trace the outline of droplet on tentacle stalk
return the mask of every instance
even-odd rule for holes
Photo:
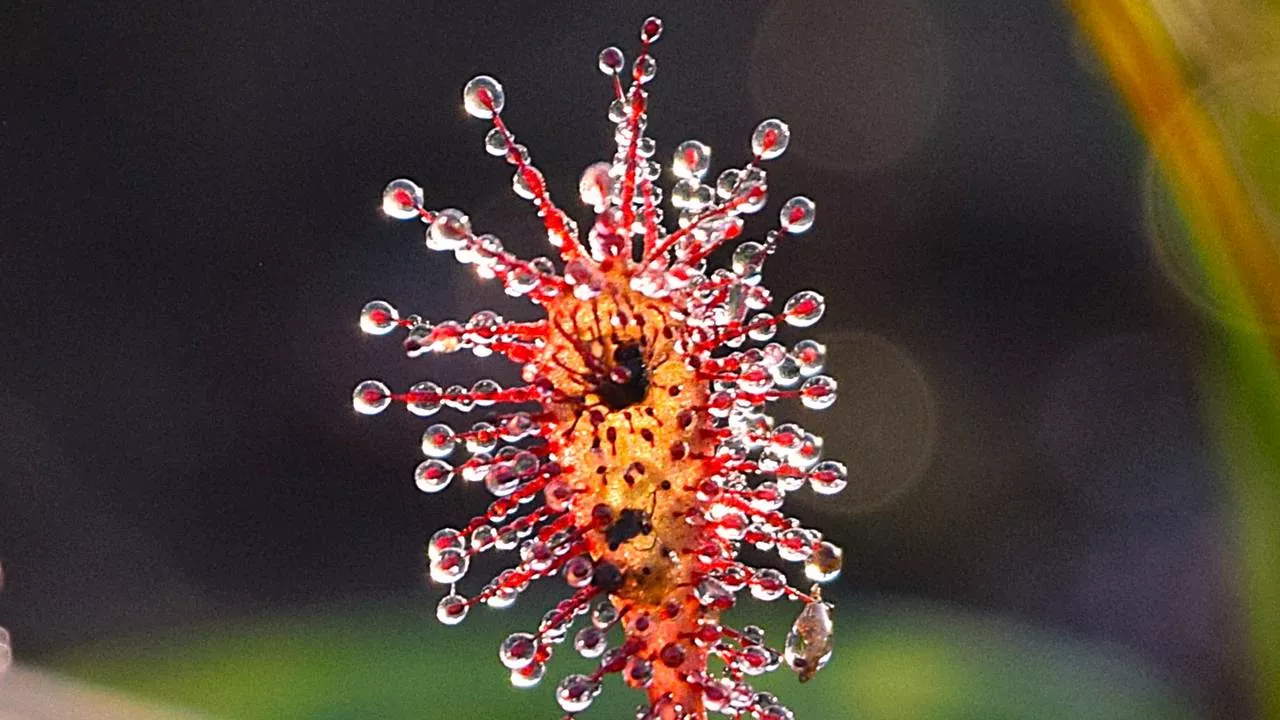
[[[712,149],[696,139],[679,143],[671,157],[672,187],[664,201],[657,143],[649,136],[648,89],[658,73],[651,46],[662,34],[662,22],[652,17],[642,24],[640,49],[629,64],[619,48],[605,48],[596,61],[612,87],[608,110],[614,146],[579,176],[578,196],[596,215],[582,227],[552,200],[546,180],[503,117],[506,95],[499,81],[483,74],[466,83],[461,97],[466,113],[490,123],[482,147],[512,167],[512,191],[533,206],[555,258],[519,258],[459,208],[425,208],[423,190],[410,180],[394,180],[383,190],[382,209],[391,218],[423,222],[429,250],[446,251],[512,296],[525,298],[546,314],[541,320],[511,321],[487,309],[460,320],[404,315],[386,300],[369,301],[360,314],[360,329],[377,337],[403,328],[407,356],[469,352],[478,358],[503,358],[519,365],[522,384],[423,380],[399,392],[376,380],[361,382],[352,393],[353,409],[372,416],[395,402],[428,421],[413,481],[426,493],[480,484],[493,496],[488,507],[462,527],[438,530],[427,543],[427,576],[447,589],[435,612],[442,624],[458,624],[477,606],[509,608],[533,582],[554,577],[567,594],[530,632],[514,632],[501,643],[497,656],[517,688],[540,683],[556,645],[567,643],[597,667],[556,682],[556,702],[571,716],[590,707],[610,674],[647,696],[636,717],[703,719],[710,710],[769,720],[793,718],[774,696],[756,692],[746,680],[786,664],[807,681],[831,657],[831,608],[816,588],[802,593],[780,569],[748,565],[739,555],[745,547],[776,554],[817,583],[839,576],[843,554],[836,545],[782,512],[788,493],[836,494],[850,482],[845,465],[823,456],[822,440],[794,422],[775,423],[770,406],[785,399],[819,411],[836,401],[837,383],[823,372],[826,347],[788,334],[819,322],[827,307],[820,293],[802,289],[779,307],[763,282],[766,262],[815,225],[815,203],[800,195],[781,204],[776,227],[748,240],[745,218],[768,205],[768,176],[761,163],[780,157],[792,142],[789,127],[777,118],[760,122],[740,154],[747,162],[712,173]],[[769,646],[760,627],[732,628],[723,617],[744,596],[763,602],[794,600],[805,603],[781,651]],[[518,559],[491,579],[468,578],[476,554],[515,551]],[[728,267],[711,267],[723,248],[733,248]],[[457,413],[477,413],[474,422],[458,423]]]

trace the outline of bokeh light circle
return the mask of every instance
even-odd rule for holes
[[[839,379],[839,401],[830,409],[820,413],[806,413],[802,425],[824,439],[824,456],[848,465],[848,486],[840,493],[829,497],[797,492],[795,500],[825,512],[853,514],[880,508],[915,485],[931,463],[937,435],[935,394],[922,368],[900,347],[886,338],[866,332],[853,331],[824,334],[821,339],[828,349],[826,372]]]

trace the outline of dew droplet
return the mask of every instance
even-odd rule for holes
[[[382,382],[375,380],[367,380],[358,384],[355,388],[352,395],[353,408],[361,414],[374,415],[383,411],[390,404],[391,396],[389,388]]]
[[[847,486],[847,468],[843,463],[832,460],[827,460],[819,463],[810,470],[808,476],[809,483],[817,493],[826,495],[837,494]]]
[[[652,683],[654,676],[654,670],[652,662],[646,659],[634,656],[630,658],[624,671],[624,678],[629,686],[643,688],[647,687]]]
[[[374,335],[384,335],[394,330],[399,319],[398,311],[390,304],[380,299],[368,302],[361,311],[360,320],[360,328],[364,333]]]
[[[805,576],[813,582],[826,583],[837,578],[841,572],[843,553],[839,547],[828,541],[822,541],[805,563]]]
[[[465,245],[471,236],[471,227],[469,218],[463,211],[453,208],[449,208],[439,212],[429,227],[426,237],[426,244],[429,249],[440,251],[455,251]]]
[[[663,23],[661,19],[655,16],[649,16],[643,23],[641,29],[640,37],[643,42],[648,43],[654,42],[660,38],[663,28]]]
[[[812,552],[814,543],[816,539],[811,531],[801,528],[790,528],[780,535],[777,544],[777,549],[780,557],[784,560],[790,562],[798,562],[807,559]]]
[[[469,557],[464,551],[452,548],[440,551],[439,555],[429,563],[429,575],[433,581],[442,584],[452,584],[462,579],[466,574],[469,568]]]
[[[442,423],[430,426],[423,433],[421,446],[423,454],[431,458],[446,458],[452,453],[457,444],[456,435],[451,427]]]
[[[765,120],[758,124],[752,134],[751,143],[753,153],[762,160],[774,159],[784,153],[789,144],[790,132],[788,125],[777,118]]]
[[[614,46],[610,46],[601,50],[598,56],[598,67],[601,73],[608,75],[614,75],[620,73],[625,64],[625,58],[622,50]]]
[[[656,74],[656,59],[649,55],[644,55],[637,58],[633,66],[633,77],[639,84],[645,84],[651,81]]]
[[[501,644],[499,650],[499,658],[504,666],[512,670],[517,670],[527,667],[534,662],[537,654],[538,644],[533,635],[528,633],[518,632],[507,636]]]
[[[617,608],[607,599],[598,603],[593,609],[591,620],[594,626],[601,629],[607,629],[618,621],[619,615]]]
[[[801,340],[794,346],[791,354],[798,365],[801,374],[807,378],[818,373],[825,367],[827,351],[825,345],[814,340]]]
[[[568,713],[577,713],[586,710],[600,692],[601,688],[600,683],[583,674],[571,674],[562,679],[556,689],[556,699],[562,709]]]
[[[584,555],[570,559],[561,569],[561,573],[566,583],[572,588],[583,588],[591,582],[594,571],[594,566],[591,560]]]
[[[592,626],[581,629],[576,635],[574,641],[574,648],[585,658],[591,659],[598,658],[605,650],[607,646],[607,635],[605,630]]]
[[[489,406],[493,405],[498,401],[493,396],[500,392],[502,388],[497,382],[491,379],[482,379],[474,383],[471,392],[474,396],[474,401],[477,406]]]
[[[800,398],[805,407],[814,410],[823,410],[832,406],[836,400],[837,394],[837,383],[833,378],[823,375],[819,375],[810,378],[804,382],[800,390]]]
[[[512,670],[510,677],[510,681],[514,687],[522,689],[532,688],[539,684],[542,679],[545,675],[546,668],[545,663],[539,662],[535,662],[518,670]]]
[[[796,327],[808,327],[817,323],[821,318],[825,310],[825,298],[814,290],[799,291],[789,299],[784,307],[784,315],[787,323]]]
[[[382,197],[382,208],[384,213],[390,217],[400,220],[418,219],[423,201],[423,189],[412,181],[407,179],[397,179],[392,181],[385,187]]]
[[[453,477],[453,468],[447,463],[438,459],[430,459],[419,464],[415,471],[415,484],[419,490],[428,493],[440,492],[449,485]]]
[[[758,716],[759,720],[795,720],[795,716],[791,710],[781,705],[775,704],[760,705],[758,712]]]
[[[582,202],[598,212],[602,211],[610,196],[613,185],[613,179],[610,173],[610,164],[603,162],[598,162],[585,169],[580,178],[579,191]]]
[[[731,264],[734,273],[746,279],[750,279],[759,275],[766,256],[764,245],[755,241],[749,241],[739,244],[732,255]]]
[[[506,99],[501,84],[490,76],[482,75],[474,78],[467,83],[463,91],[464,106],[468,114],[481,119],[489,119],[502,111]]]
[[[686,179],[700,180],[706,173],[710,166],[711,154],[711,148],[702,142],[695,140],[687,140],[679,145],[675,150],[671,168],[676,177]]]
[[[809,230],[813,225],[816,215],[816,208],[814,202],[805,196],[797,196],[788,200],[781,209],[779,215],[781,227],[787,232],[793,234],[800,234]]]
[[[464,620],[469,610],[466,599],[460,595],[451,593],[442,598],[437,607],[436,615],[439,622],[446,625],[456,625]]]
[[[428,559],[433,560],[439,557],[440,553],[446,550],[456,550],[461,551],[465,549],[465,540],[457,530],[449,528],[443,528],[436,531],[428,542],[427,547]]]
[[[440,409],[442,402],[441,388],[435,383],[425,380],[414,385],[409,389],[406,407],[412,414],[421,417],[426,417],[434,414]]]
[[[760,601],[771,602],[778,599],[784,594],[787,584],[785,576],[779,571],[773,568],[765,568],[756,572],[749,581],[751,595]]]
[[[484,141],[484,145],[486,152],[490,155],[497,157],[501,157],[506,155],[509,149],[509,142],[507,136],[500,129],[496,127],[487,132]]]

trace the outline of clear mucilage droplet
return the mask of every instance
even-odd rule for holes
[[[837,383],[833,378],[823,375],[819,375],[810,378],[803,383],[800,390],[800,398],[803,405],[811,410],[825,410],[833,405],[837,397]]]
[[[448,457],[457,446],[457,436],[450,426],[443,424],[433,424],[423,433],[421,447],[423,454],[428,457],[442,459]]]
[[[828,541],[822,541],[805,562],[805,574],[812,582],[825,583],[835,580],[841,573],[843,553],[839,547]]]
[[[353,408],[361,414],[372,415],[382,412],[391,402],[391,394],[389,388],[381,382],[376,380],[366,380],[357,385],[353,391],[352,398]]]
[[[613,179],[610,173],[610,164],[603,162],[598,162],[586,168],[580,178],[579,185],[579,190],[581,201],[598,212],[603,210],[611,195],[613,186]]]
[[[537,685],[545,675],[546,668],[545,663],[539,662],[535,662],[521,669],[511,671],[510,680],[513,686],[517,688],[525,689],[533,687]]]
[[[382,202],[383,212],[390,217],[400,220],[405,220],[417,218],[423,202],[423,189],[412,181],[407,179],[397,179],[390,182],[383,191]]]
[[[471,236],[471,227],[469,218],[463,211],[453,208],[449,208],[439,212],[428,229],[426,240],[426,244],[429,249],[440,251],[455,251],[464,246]]]
[[[813,226],[816,216],[816,207],[813,201],[806,197],[797,196],[788,200],[781,209],[779,217],[782,228],[790,234],[800,234],[805,232]]]
[[[618,47],[610,46],[600,51],[598,58],[598,68],[603,74],[610,75],[614,75],[621,72],[625,64],[625,58],[623,52]]]
[[[794,623],[786,639],[784,649],[784,660],[791,669],[797,673],[801,682],[807,682],[828,663],[832,654],[832,637],[833,629],[832,606],[822,601],[819,588],[815,585],[811,591],[815,601],[807,603]]]
[[[444,490],[450,483],[453,477],[453,468],[447,463],[438,459],[429,459],[419,464],[415,471],[415,485],[422,491],[428,493],[435,493]]]
[[[437,606],[437,620],[446,625],[455,625],[463,621],[469,611],[469,607],[464,597],[453,592],[441,599]]]
[[[384,335],[389,333],[397,327],[399,315],[395,307],[382,300],[375,300],[366,304],[362,310],[360,317],[360,327],[364,333],[374,335]]]
[[[501,84],[491,76],[482,75],[474,78],[467,83],[463,91],[463,98],[465,110],[474,117],[482,119],[490,119],[496,114],[500,114],[504,106],[505,96]]]
[[[817,323],[825,312],[825,298],[820,294],[811,290],[805,290],[797,293],[788,300],[784,307],[784,313],[787,323],[796,327],[809,327]]]
[[[571,674],[562,679],[556,689],[556,698],[562,709],[568,713],[577,713],[586,710],[600,693],[601,687],[599,682],[592,679],[588,676],[580,674]]]
[[[538,644],[534,636],[528,633],[512,633],[501,643],[499,650],[499,658],[504,666],[512,670],[519,670],[528,666],[534,662],[537,652]]]
[[[711,148],[702,142],[695,140],[689,140],[680,144],[675,151],[671,168],[676,177],[684,179],[700,180],[706,173],[710,166]]]
[[[775,118],[763,121],[757,126],[752,135],[751,142],[753,153],[763,160],[773,159],[781,155],[787,149],[790,138],[790,131],[787,124]]]

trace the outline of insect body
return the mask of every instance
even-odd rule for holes
[[[627,508],[620,513],[617,520],[606,530],[607,543],[610,550],[617,550],[621,544],[641,535],[649,535],[653,530],[648,513],[643,510],[632,508]]]

